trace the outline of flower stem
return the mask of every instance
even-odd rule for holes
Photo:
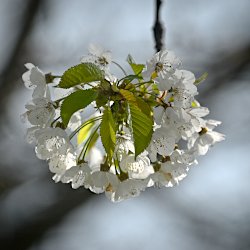
[[[125,76],[127,76],[127,73],[126,72],[121,65],[114,61],[111,62],[121,69]]]
[[[54,104],[55,102],[55,104],[58,108],[59,103],[67,97],[62,97],[64,98],[61,98],[57,100],[53,101]]]
[[[154,98],[158,98],[157,94],[146,92],[144,92],[137,90],[135,91],[133,91],[137,93],[150,95],[156,97]]]
[[[55,123],[56,122],[62,117],[60,116],[54,120],[51,124],[51,126],[52,128]]]
[[[90,119],[82,124],[74,131],[70,134],[69,138],[70,140],[84,127],[88,125],[101,119],[103,117],[101,116],[97,116],[99,117],[95,117],[91,119]]]
[[[154,81],[146,81],[148,82],[143,82],[135,84],[135,87],[139,87],[146,84],[150,83],[149,87],[153,82]]]
[[[82,160],[84,160],[86,154],[89,146],[93,138],[100,126],[99,124],[90,136],[87,141],[83,147],[82,151],[80,153],[78,159],[78,163],[82,157]]]

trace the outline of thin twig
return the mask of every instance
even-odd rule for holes
[[[163,45],[162,39],[163,37],[164,30],[162,25],[160,21],[160,9],[162,2],[162,0],[156,0],[156,10],[155,23],[153,29],[155,41],[155,48],[157,52],[161,50]]]

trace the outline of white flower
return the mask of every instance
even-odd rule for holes
[[[212,146],[216,143],[224,140],[225,139],[225,135],[215,131],[213,131],[214,127],[220,124],[222,122],[212,120],[208,120],[207,122],[206,120],[206,127],[202,128],[202,130],[198,133],[195,134],[189,139],[188,144],[188,148],[192,151],[197,155],[205,155],[211,146]]]
[[[201,131],[202,127],[205,127],[206,125],[206,121],[200,117],[203,117],[209,114],[209,110],[206,108],[202,107],[198,107],[196,108],[191,108],[186,110],[187,114],[190,115],[190,119],[188,123],[185,123],[178,127],[178,129],[183,139],[187,140],[189,138],[195,133]]]
[[[174,99],[173,103],[175,107],[189,108],[194,100],[194,96],[198,94],[197,89],[198,88],[194,85],[195,79],[195,77],[193,73],[189,71],[183,70],[178,70],[178,77],[179,79],[175,84],[172,89],[172,90],[168,96],[168,98],[171,97]]]
[[[168,187],[172,187],[177,184],[184,178],[187,176],[188,168],[186,165],[178,163],[175,163],[168,161],[167,162],[162,164],[160,170],[155,173],[149,177],[153,180],[153,181],[156,186],[161,187],[163,186]]]
[[[170,77],[174,74],[175,70],[175,67],[180,64],[180,61],[175,55],[172,51],[165,50],[161,50],[161,51],[156,53],[151,60],[147,61],[146,66],[146,70],[142,72],[142,74],[145,79],[153,77],[152,76],[152,74],[154,74],[162,79],[165,79]]]
[[[195,155],[194,153],[187,150],[180,150],[176,149],[171,155],[170,158],[171,162],[180,163],[185,165],[189,165],[196,164],[197,162],[196,158],[195,160]]]
[[[89,188],[92,192],[97,193],[101,193],[107,190],[109,190],[113,187],[117,186],[119,182],[118,176],[114,174],[109,172],[101,171],[96,171],[91,174],[92,181],[92,185]]]
[[[37,158],[45,160],[50,159],[55,155],[64,155],[70,150],[72,150],[72,146],[69,141],[68,137],[65,131],[59,128],[44,128],[46,129],[41,129],[36,132],[37,144],[36,149],[35,147]]]
[[[206,127],[210,132],[212,130],[217,126],[221,124],[221,121],[213,120],[209,119],[211,120],[207,120],[206,123]]]
[[[45,75],[39,68],[30,63],[25,64],[25,66],[28,70],[22,76],[23,81],[26,88],[34,90],[33,94],[33,98],[45,97],[45,96],[47,93],[47,86],[46,82]]]
[[[171,89],[175,84],[178,80],[178,78],[173,74],[174,75],[170,76],[167,78],[162,79],[159,77],[156,78],[155,81],[157,85],[158,90],[163,91],[167,91]]]
[[[134,197],[139,196],[141,191],[144,191],[147,186],[147,182],[149,181],[142,180],[128,179],[125,180],[120,182],[119,183],[117,186],[113,186],[109,188],[107,188],[105,193],[108,198],[112,201],[115,202],[119,202],[125,199],[131,198]]]
[[[187,90],[188,91],[193,95],[199,94],[197,92],[197,87],[194,85],[195,81],[195,77],[193,73],[189,71],[185,70],[176,70],[176,76],[177,76],[179,80],[176,84],[176,87],[180,87]]]
[[[165,108],[161,106],[159,106],[154,109],[154,115],[155,121],[158,125],[169,126],[178,127],[185,123],[189,122],[191,117],[190,116],[184,109],[175,107],[171,107]]]
[[[50,125],[50,124],[53,120],[55,116],[55,108],[54,108],[52,103],[46,98],[37,98],[32,100],[32,103],[24,105],[26,106],[27,112],[23,114],[23,117],[28,119],[27,120],[31,123],[30,124],[37,126],[41,126],[45,127]]]
[[[157,154],[164,156],[162,157],[169,156],[173,151],[175,146],[176,140],[175,134],[170,132],[172,131],[170,130],[165,127],[162,127],[157,129],[156,130],[153,134],[151,142],[148,148],[149,156],[152,162],[158,161],[157,160]]]
[[[41,129],[39,126],[35,126],[28,128],[26,133],[25,138],[27,142],[27,143],[31,144],[35,144],[37,143],[37,139],[36,135],[37,131]]]
[[[200,123],[194,124],[193,126],[193,121],[197,121],[196,120],[192,120],[188,123],[182,124],[182,125],[178,127],[178,129],[179,133],[184,140],[186,140],[191,137],[195,132],[196,134],[196,127],[202,128],[201,127]]]
[[[165,119],[164,115],[165,117],[165,108],[161,106],[156,106],[158,107],[155,107],[153,111],[154,119],[155,123],[159,125],[161,125],[163,122],[164,117]]]
[[[76,155],[71,152],[67,152],[66,154],[59,154],[53,155],[53,156],[49,161],[49,168],[52,173],[55,173],[60,174],[65,172],[65,170],[70,168],[76,165]]]
[[[196,108],[192,108],[188,110],[188,113],[194,117],[200,117],[198,118],[206,116],[210,113],[209,112],[208,108],[204,107],[194,107]]]
[[[110,64],[112,59],[111,58],[111,52],[103,49],[103,48],[97,45],[95,45],[91,44],[89,47],[89,54],[88,56],[84,56],[81,60],[81,62],[90,62],[95,64],[99,66],[100,66],[101,69],[106,70]]]
[[[114,154],[115,158],[117,158],[120,162],[121,160],[123,155],[136,152],[135,151],[133,141],[131,140],[131,136],[127,134],[123,135],[117,135],[116,142],[115,151],[114,149]]]
[[[127,172],[130,178],[135,179],[143,179],[147,178],[150,174],[154,172],[153,168],[151,165],[150,160],[147,156],[147,153],[142,153],[136,157],[136,160],[134,154],[126,155],[123,156],[121,161],[120,164],[122,171]]]
[[[86,162],[76,166],[74,166],[66,170],[60,177],[60,181],[64,183],[70,183],[71,181],[71,185],[73,189],[76,189],[82,186],[86,187],[84,188],[89,188],[92,184],[90,176],[91,176],[91,170]]]

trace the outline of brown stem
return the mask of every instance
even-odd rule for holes
[[[160,21],[160,9],[162,2],[162,0],[156,0],[156,10],[155,23],[153,29],[155,41],[155,48],[157,52],[161,50],[163,45],[162,39],[164,31],[164,29]]]

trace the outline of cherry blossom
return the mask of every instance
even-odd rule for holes
[[[33,90],[33,95],[32,93],[33,98],[39,98],[44,97],[48,94],[47,92],[47,88],[45,74],[37,67],[30,63],[28,63],[24,65],[28,70],[22,76],[23,81],[26,88]]]
[[[214,130],[222,122],[204,119],[209,113],[208,108],[202,107],[196,99],[198,94],[197,82],[193,73],[180,68],[180,59],[171,51],[165,49],[157,53],[144,64],[129,63],[136,75],[127,75],[120,65],[112,61],[111,52],[95,45],[90,45],[89,54],[83,57],[79,65],[69,69],[60,77],[49,74],[51,80],[57,77],[57,83],[49,84],[48,76],[31,63],[25,64],[27,70],[22,77],[25,87],[32,91],[32,99],[25,105],[26,111],[21,118],[29,124],[25,137],[27,142],[34,145],[36,155],[39,159],[47,161],[49,171],[54,174],[52,178],[55,182],[69,183],[73,189],[85,188],[97,194],[104,193],[113,203],[137,196],[147,188],[155,186],[160,187],[172,187],[179,184],[188,174],[189,170],[198,163],[198,157],[207,153],[212,146],[225,139],[224,135]],[[113,75],[109,67],[111,63],[115,63],[126,76],[122,78]],[[76,99],[70,99],[72,94],[76,95]],[[82,98],[77,99],[78,93]],[[62,84],[63,79],[67,81]]]

